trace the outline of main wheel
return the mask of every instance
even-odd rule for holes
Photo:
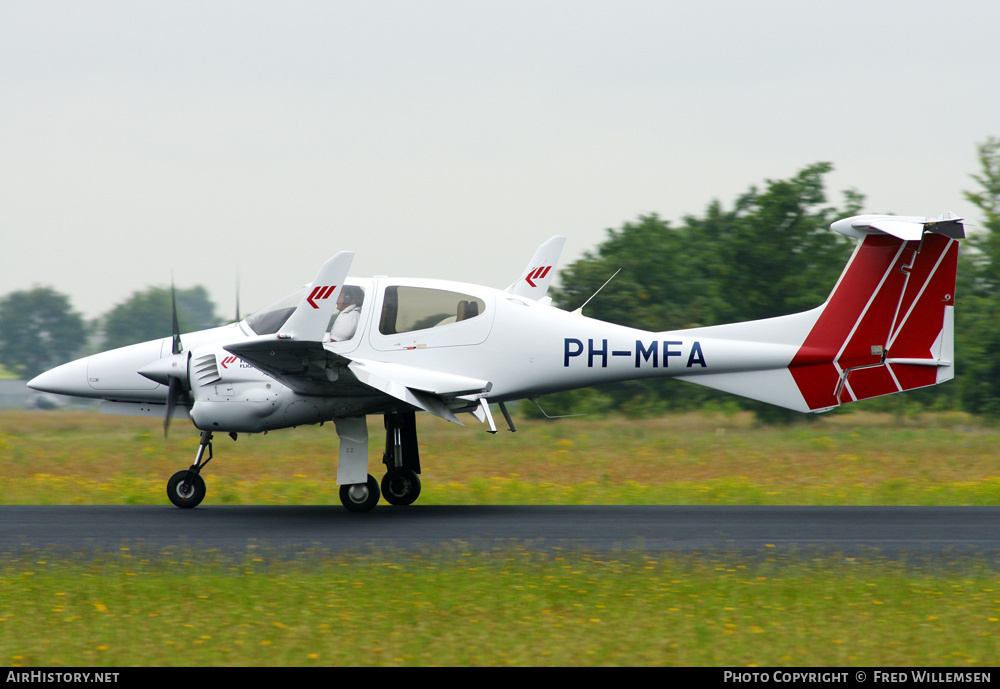
[[[403,506],[412,504],[420,494],[421,486],[419,477],[413,470],[404,467],[397,469],[390,469],[383,478],[381,484],[381,491],[387,502],[396,506]]]
[[[190,482],[186,482],[189,472],[188,470],[181,470],[174,474],[167,483],[167,493],[170,500],[175,506],[182,508],[193,508],[200,504],[206,495],[206,485],[203,478],[199,474],[195,474]]]
[[[350,512],[366,512],[374,508],[378,502],[380,495],[378,481],[369,474],[366,483],[341,485],[340,490],[340,498],[342,503]]]

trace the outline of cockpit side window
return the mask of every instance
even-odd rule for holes
[[[379,332],[384,335],[403,333],[448,325],[480,316],[485,309],[485,301],[470,295],[444,290],[417,287],[391,286],[386,288],[379,324]]]

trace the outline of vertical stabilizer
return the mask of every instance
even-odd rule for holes
[[[787,349],[794,354],[784,364],[747,371],[695,374],[682,377],[690,382],[800,411],[823,411],[846,403],[937,384],[954,378],[954,308],[959,238],[965,237],[961,219],[950,215],[935,219],[882,216],[859,216],[838,221],[831,228],[860,241],[826,303],[812,311],[771,319],[703,328],[685,333]]]
[[[947,234],[935,232],[935,221],[910,221],[910,225],[923,225],[922,233],[908,234],[904,240],[896,230],[891,233],[872,228],[865,234],[816,323],[789,368],[810,409],[823,409],[844,403],[932,385],[953,378],[953,315],[957,270],[958,243],[954,231],[955,220],[948,219]]]

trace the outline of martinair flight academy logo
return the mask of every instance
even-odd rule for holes
[[[318,301],[328,299],[332,294],[336,288],[336,284],[332,286],[319,286],[315,287],[307,298],[307,302],[315,309],[319,309],[320,305],[315,302]]]
[[[542,280],[550,271],[553,266],[541,266],[532,269],[525,278],[525,281],[532,287],[536,287],[534,280]]]

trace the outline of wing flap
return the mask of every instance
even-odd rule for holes
[[[414,367],[406,365],[362,359],[354,359],[349,367],[362,382],[371,377],[378,377],[389,380],[405,387],[443,397],[455,397],[489,392],[493,385],[488,381],[450,373]]]
[[[449,408],[445,400],[470,395],[482,395],[492,389],[491,382],[459,375],[396,364],[358,359],[348,366],[359,381],[386,394],[459,425],[463,425]]]

